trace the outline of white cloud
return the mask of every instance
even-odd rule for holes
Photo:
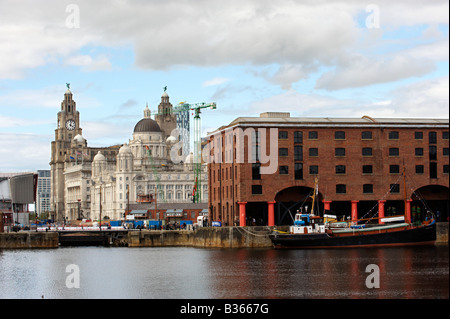
[[[407,55],[397,54],[393,56],[371,58],[360,55],[355,55],[350,64],[337,66],[335,70],[324,73],[318,80],[316,84],[316,89],[338,90],[338,89],[362,87],[380,83],[393,82],[407,78],[420,76],[432,72],[437,67],[430,60],[422,59],[420,60],[414,59]]]
[[[202,86],[205,87],[214,86],[218,85],[223,84],[230,81],[231,79],[220,77],[216,77],[212,79],[207,81],[203,82]]]
[[[64,63],[68,65],[81,66],[83,71],[88,71],[111,70],[112,66],[111,63],[106,57],[102,56],[98,57],[97,59],[93,59],[91,56],[87,55],[76,55],[78,56],[73,56],[66,59]]]

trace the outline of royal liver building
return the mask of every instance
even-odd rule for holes
[[[151,195],[157,198],[158,203],[191,203],[195,180],[191,154],[182,157],[182,144],[179,140],[181,130],[177,130],[177,122],[167,92],[163,94],[154,121],[147,105],[144,111],[144,116],[135,126],[132,137],[128,143],[102,148],[92,148],[87,146],[87,140],[83,139],[79,113],[68,85],[57,120],[58,126],[55,132],[55,139],[52,143],[51,172],[51,207],[53,217],[59,221],[81,218],[96,219],[106,216],[113,220],[122,219],[128,206],[138,202],[140,198]],[[208,198],[206,165],[202,169],[202,182],[201,196],[202,202],[207,203]]]

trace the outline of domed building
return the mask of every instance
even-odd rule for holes
[[[158,204],[158,208],[167,205],[180,207],[187,204],[192,204],[192,197],[195,181],[193,166],[185,163],[188,158],[180,157],[172,158],[171,150],[180,143],[176,135],[176,119],[173,113],[168,94],[164,91],[155,120],[151,118],[151,112],[147,105],[144,111],[143,118],[137,122],[132,133],[132,137],[127,143],[105,148],[89,148],[79,129],[76,135],[71,140],[71,149],[66,151],[69,155],[65,161],[63,174],[64,180],[64,210],[62,219],[73,220],[79,218],[96,219],[107,216],[112,220],[119,220],[124,218],[125,213],[130,213],[136,205],[143,205],[142,199],[149,198],[155,198]],[[202,168],[202,177],[201,202],[206,204],[208,200],[206,164]]]

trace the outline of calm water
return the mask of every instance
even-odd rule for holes
[[[0,298],[114,298],[200,299],[237,298],[380,298],[449,298],[449,262],[448,245],[434,247],[410,248],[358,249],[326,250],[219,249],[173,248],[128,248],[70,247],[51,250],[0,250]],[[366,288],[366,278],[371,274],[365,272],[368,264],[376,264],[379,268],[380,288]],[[70,269],[66,273],[66,267],[73,264],[78,266],[79,288],[67,288],[65,278],[73,278],[77,272]]]

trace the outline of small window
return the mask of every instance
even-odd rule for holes
[[[389,148],[389,156],[399,156],[399,149],[397,148]]]
[[[447,140],[449,139],[449,131],[446,131],[442,132],[442,139]]]
[[[335,139],[338,140],[344,140],[345,138],[345,132],[343,131],[336,131],[335,134]]]
[[[362,151],[362,155],[365,156],[372,156],[373,154],[372,152],[372,148],[368,147],[367,148],[363,148]]]
[[[312,165],[309,167],[309,171],[310,175],[315,175],[319,174],[319,169],[317,165]]]
[[[318,132],[316,131],[310,131],[308,134],[308,139],[314,140],[318,139]]]
[[[400,169],[399,165],[390,165],[389,170],[390,170],[390,174],[398,174],[400,173]]]
[[[362,134],[361,138],[364,140],[371,140],[372,138],[372,132],[370,131],[363,131]]]
[[[312,157],[317,157],[318,155],[318,148],[310,148],[309,151],[309,156]]]
[[[286,131],[279,131],[279,139],[288,139],[288,132]]]
[[[345,148],[335,148],[335,156],[345,156]]]
[[[346,172],[346,166],[344,165],[336,165],[336,174],[345,174]]]
[[[415,132],[414,135],[415,139],[418,140],[423,140],[423,132]]]
[[[398,184],[391,184],[390,187],[390,193],[400,193],[400,185]]]
[[[399,138],[399,132],[397,131],[393,131],[389,132],[388,136],[389,140],[398,140]]]
[[[262,185],[252,185],[252,194],[262,194]]]
[[[279,148],[279,156],[287,157],[288,155],[288,148]]]
[[[279,174],[282,175],[288,175],[289,173],[289,167],[287,166],[280,166],[279,169]]]
[[[449,156],[449,148],[443,148],[443,156]]]
[[[373,172],[373,166],[371,165],[363,165],[362,170],[363,174],[372,174]]]
[[[415,148],[415,156],[423,156],[424,152],[423,153],[423,148]]]
[[[346,185],[344,184],[337,184],[336,187],[336,193],[339,194],[345,194],[346,192]]]
[[[449,166],[450,165],[446,164],[444,165],[443,166],[443,173],[445,174],[449,174]]]
[[[424,165],[416,165],[416,174],[424,174]]]
[[[363,193],[368,194],[369,194],[373,193],[373,184],[364,184],[363,187]]]

